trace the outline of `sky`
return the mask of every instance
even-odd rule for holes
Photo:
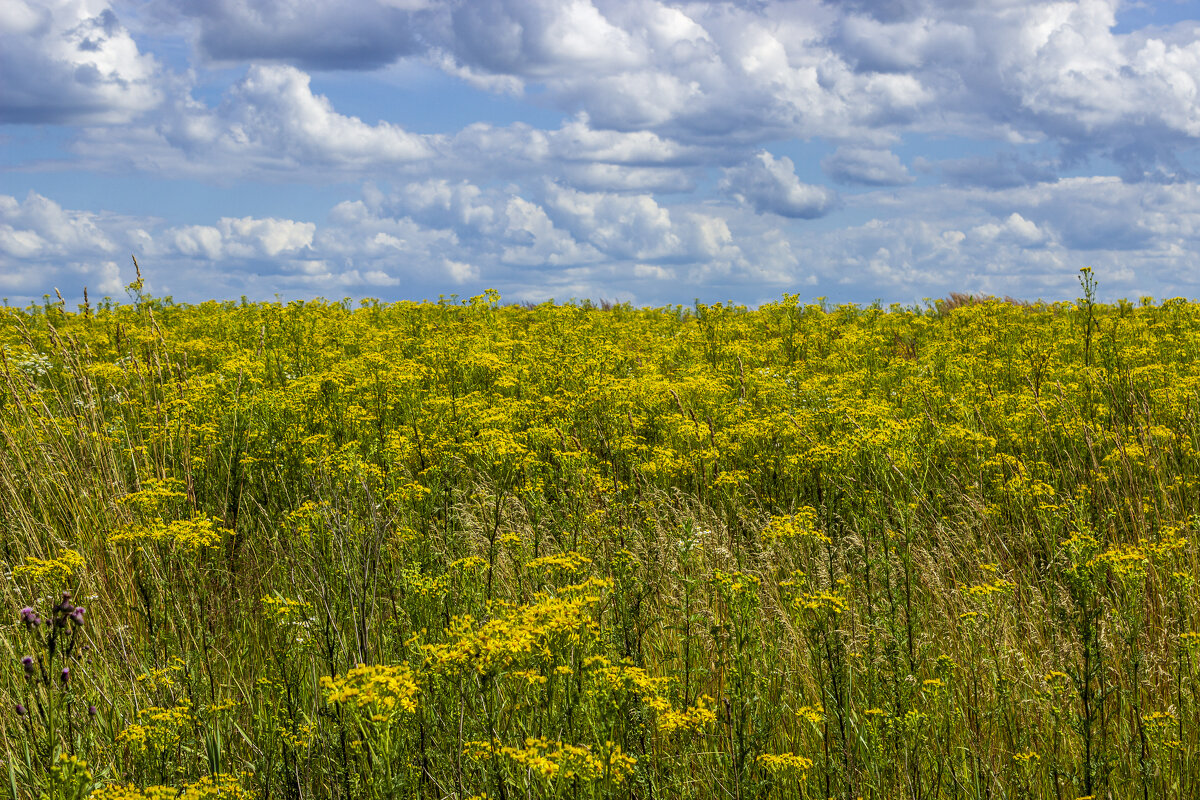
[[[17,306],[58,291],[69,301],[125,296],[136,255],[149,293],[181,301],[471,297],[493,287],[505,302],[607,300],[652,306],[728,301],[754,306],[793,293],[806,302],[916,304],[961,292],[1053,301],[1079,297],[1079,268],[1093,267],[1101,299],[1200,297],[1200,2],[1109,0],[732,0],[725,2],[606,0],[6,0],[0,4],[0,297]]]

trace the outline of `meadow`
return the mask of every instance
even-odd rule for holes
[[[0,796],[33,800],[212,798],[857,798],[923,800],[946,798],[1195,798],[1200,795],[1200,305],[1182,300],[1096,303],[1094,275],[1084,270],[1077,302],[1020,303],[960,297],[912,308],[807,303],[792,295],[754,310],[725,304],[649,309],[579,303],[506,306],[495,293],[423,303],[173,303],[130,285],[128,299],[68,308],[62,301],[0,310]]]

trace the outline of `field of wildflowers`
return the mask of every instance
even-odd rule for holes
[[[1200,784],[1200,305],[1183,301],[1099,304],[1088,271],[1078,303],[941,302],[922,309],[805,305],[793,295],[755,310],[723,305],[645,309],[583,305],[503,306],[495,294],[430,303],[171,303],[130,287],[130,301],[67,310],[62,302],[0,312],[0,543],[3,553],[0,689],[0,796],[33,800],[212,798],[1026,798],[1198,798]]]

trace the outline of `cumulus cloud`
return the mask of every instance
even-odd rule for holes
[[[158,105],[162,98],[158,63],[152,56],[139,52],[138,46],[108,4],[99,0],[50,0],[46,2],[7,0],[0,11],[0,75],[0,123],[51,123],[64,124],[125,122]]]
[[[253,149],[257,154],[282,153],[306,163],[349,165],[405,162],[427,156],[431,153],[423,139],[387,122],[368,124],[358,118],[337,113],[328,99],[311,91],[309,75],[290,66],[256,66],[250,68],[245,78],[235,86],[222,108],[225,124],[222,131],[224,143],[232,149]]]
[[[327,97],[312,92],[309,75],[289,65],[254,65],[228,91],[218,107],[210,107],[183,91],[154,128],[133,127],[117,131],[101,128],[88,128],[75,146],[77,152],[98,162],[124,165],[154,173],[226,179],[260,172],[303,180],[323,180],[331,173],[359,173],[413,162],[432,155],[430,137],[414,134],[385,121],[372,124],[337,112]]]
[[[450,14],[457,52],[462,60],[493,72],[535,76],[551,74],[565,70],[609,71],[624,66],[635,66],[640,60],[628,32],[610,23],[595,5],[588,0],[474,0],[470,3],[456,4]]]
[[[835,181],[843,183],[853,183],[871,186],[898,186],[911,183],[915,180],[896,155],[888,150],[846,147],[839,147],[833,154],[822,160],[821,165],[826,174]]]
[[[971,27],[961,23],[922,16],[912,19],[892,19],[885,22],[871,15],[850,13],[840,21],[837,38],[843,52],[849,57],[857,70],[865,72],[903,72],[918,69],[933,61],[958,60],[970,55],[975,45],[975,34]]]
[[[0,253],[18,259],[31,259],[38,260],[56,257],[72,257],[89,253],[112,253],[117,249],[113,240],[104,230],[100,216],[87,212],[66,210],[52,200],[34,192],[30,192],[22,203],[12,196],[0,195]]]
[[[180,13],[195,22],[199,52],[224,61],[254,64],[214,110],[190,99],[186,79],[155,79],[149,63],[104,7],[75,0],[52,13],[59,31],[107,52],[125,47],[121,69],[101,65],[125,94],[125,103],[99,95],[110,117],[152,109],[167,89],[172,99],[151,129],[134,134],[90,133],[81,147],[90,153],[122,156],[154,171],[189,166],[194,173],[234,159],[237,168],[291,170],[301,163],[346,171],[396,167],[436,155],[446,170],[460,157],[502,165],[552,165],[587,189],[687,191],[698,182],[685,168],[699,163],[728,165],[773,139],[822,137],[855,144],[830,160],[835,180],[871,185],[900,185],[908,179],[886,150],[909,130],[1057,143],[1074,161],[1094,154],[1119,162],[1125,179],[1180,180],[1191,175],[1179,154],[1200,140],[1198,85],[1200,39],[1181,28],[1114,34],[1114,1],[967,4],[927,0],[886,4],[765,3],[668,5],[657,0],[572,0],[566,3],[505,0],[452,4],[396,0],[312,5],[298,0],[264,0],[251,6],[220,0],[191,0]],[[419,58],[491,91],[520,93],[529,82],[541,86],[543,99],[574,115],[556,132],[479,124],[442,141],[338,113],[328,100],[312,92],[304,68],[372,69],[400,58]],[[6,25],[21,50],[50,51],[32,22],[36,12],[22,0]],[[64,65],[93,57],[75,48]],[[109,33],[90,38],[80,25]],[[27,95],[72,97],[57,90]]]
[[[315,3],[298,0],[268,0],[264,2],[247,3],[236,0],[186,0],[177,10],[198,22],[197,47],[207,58],[221,62],[260,61],[284,61],[311,69],[373,69],[419,50],[418,36],[423,0],[338,0]],[[169,13],[176,10],[165,4]]]
[[[23,201],[9,195],[0,195],[0,294],[32,300],[53,292],[59,286],[65,294],[81,293],[83,285],[91,285],[94,294],[118,294],[124,285],[113,256],[120,253],[125,243],[136,238],[136,221],[126,217],[66,209],[56,202],[35,192],[30,192]]]
[[[611,257],[646,260],[679,254],[681,244],[679,235],[675,230],[669,211],[661,206],[649,195],[622,196],[610,193],[587,193],[551,184],[547,192],[547,208],[577,240],[586,242]]]
[[[829,212],[837,201],[836,194],[827,188],[801,182],[795,174],[792,159],[782,156],[777,159],[767,151],[760,151],[756,156],[741,165],[725,169],[719,188],[724,192],[761,213],[772,213],[785,217],[809,219],[819,217]]]
[[[1118,0],[963,3],[956,0],[891,0],[882,3],[784,2],[668,4],[659,0],[478,0],[467,3],[434,3],[421,0],[315,3],[300,0],[264,0],[249,5],[228,0],[189,0],[178,13],[172,4],[158,3],[161,17],[181,14],[195,23],[199,53],[226,62],[283,62],[307,69],[373,69],[401,58],[420,58],[480,88],[516,94],[536,83],[561,110],[586,112],[595,129],[665,133],[687,146],[722,136],[756,148],[776,138],[823,136],[882,147],[905,131],[951,130],[1023,141],[1044,139],[1102,154],[1125,163],[1128,176],[1170,177],[1180,175],[1172,156],[1200,137],[1200,103],[1196,103],[1200,47],[1194,28],[1182,27],[1114,33]]]
[[[950,288],[1024,294],[1017,284],[1067,290],[1079,262],[1148,271],[1152,285],[1192,287],[1197,247],[1196,155],[1200,134],[1200,28],[1194,22],[1117,32],[1117,0],[1000,1],[925,0],[669,3],[664,0],[487,0],[441,3],[424,0],[281,0],[124,3],[120,0],[15,0],[0,6],[0,113],[4,122],[69,124],[75,168],[224,183],[270,180],[323,187],[342,181],[378,181],[319,220],[286,219],[275,209],[212,210],[207,217],[172,221],[66,208],[38,194],[0,203],[0,289],[61,275],[116,286],[126,250],[170,264],[176,286],[204,286],[206,294],[363,291],[418,292],[445,284],[468,290],[486,281],[528,296],[590,291],[613,297],[617,285],[648,299],[665,286],[676,300],[681,287],[800,286],[895,295]],[[398,60],[419,61],[498,98],[486,117],[439,127],[441,117],[358,116],[365,95],[314,92],[310,72],[333,69],[373,72]],[[856,186],[844,195],[801,180],[792,161],[768,152],[779,140],[831,154],[820,163],[830,182]],[[533,107],[564,120],[539,127],[519,120]],[[372,93],[408,68],[401,65],[370,84]],[[63,168],[63,163],[37,162],[24,169]],[[897,157],[924,145],[924,158]]]
[[[1033,222],[1025,218],[1018,212],[1014,212],[1001,223],[991,222],[977,226],[971,230],[971,235],[985,242],[993,242],[999,239],[1005,239],[1027,247],[1041,244],[1046,238],[1046,234]]]
[[[519,122],[503,126],[475,122],[450,135],[415,134],[385,120],[373,124],[338,112],[328,98],[312,91],[310,75],[293,66],[256,65],[228,89],[215,107],[196,100],[183,85],[155,127],[88,128],[72,147],[92,167],[134,169],[154,174],[224,181],[255,176],[294,182],[326,183],[331,177],[394,176],[479,176],[540,179],[550,173],[586,190],[689,192],[708,163],[726,158],[724,148],[686,144],[650,131],[626,132],[593,128],[585,113],[566,120],[558,129],[544,130]]]
[[[934,163],[923,160],[921,166],[928,169],[939,169],[946,180],[953,184],[963,186],[976,186],[1001,189],[1057,180],[1058,164],[1045,159],[1035,160],[1024,158],[1012,152],[1001,152],[994,155],[954,159],[947,159]]]
[[[1076,269],[1087,263],[1097,268],[1106,296],[1131,296],[1150,287],[1159,297],[1196,293],[1200,286],[1200,186],[1127,182],[1112,178],[1075,178],[1007,189],[926,187],[904,189],[905,196],[884,202],[859,194],[846,198],[855,214],[868,213],[867,221],[810,230],[778,216],[732,206],[664,205],[648,196],[585,192],[551,183],[526,196],[460,182],[423,181],[388,192],[366,185],[361,199],[338,203],[321,222],[263,217],[221,218],[197,225],[169,226],[157,220],[70,210],[43,196],[0,197],[0,294],[34,299],[57,285],[66,293],[88,284],[95,293],[119,291],[124,252],[137,252],[153,291],[189,300],[244,295],[261,298],[354,294],[388,298],[437,296],[450,287],[470,293],[492,285],[509,299],[618,296],[656,304],[676,302],[684,295],[757,301],[796,289],[854,300],[913,301],[958,290],[1031,297],[1074,297]]]
[[[243,217],[245,218],[221,218],[215,226],[186,226],[164,230],[163,238],[179,254],[214,261],[224,258],[276,258],[282,255],[292,255],[311,246],[316,226],[310,222],[299,222],[284,219]]]

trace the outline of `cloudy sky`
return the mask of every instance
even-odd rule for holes
[[[837,302],[918,302],[957,290],[1051,300],[1078,297],[1077,269],[1093,265],[1104,297],[1200,297],[1200,1],[905,0],[672,2],[613,0],[3,0],[0,20],[0,295],[20,304],[58,289],[73,303],[82,295],[123,297],[136,253],[152,293],[190,302],[241,297],[421,299],[497,288],[505,301],[601,297],[654,305],[724,300],[755,304],[790,293]]]

